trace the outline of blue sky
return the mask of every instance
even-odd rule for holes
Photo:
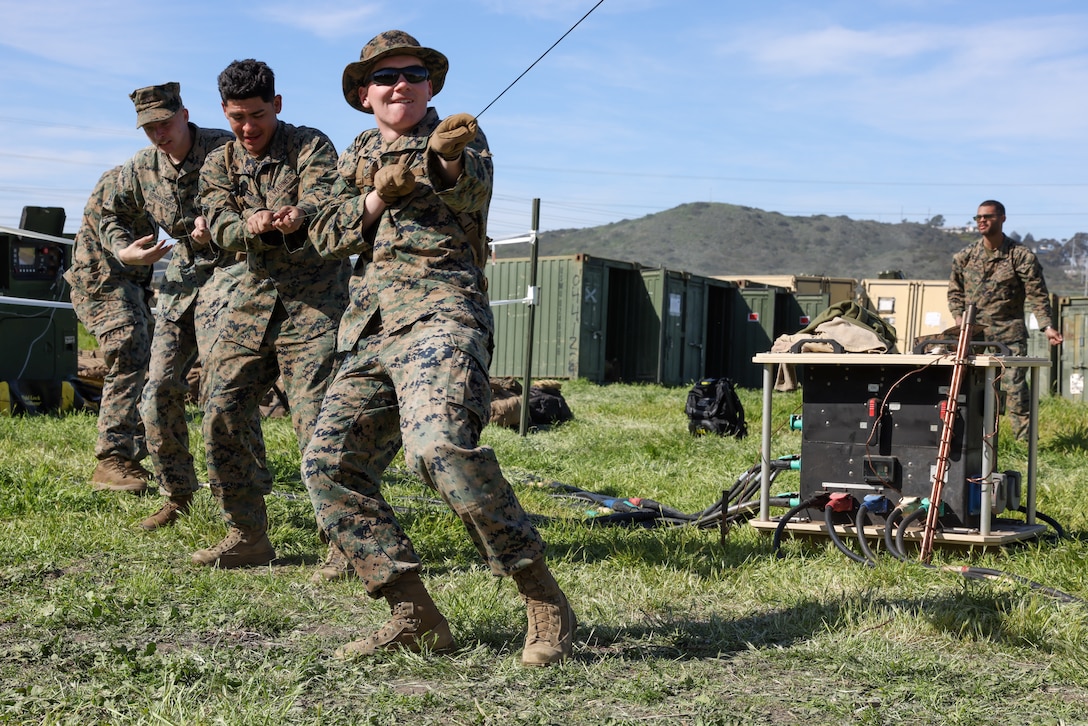
[[[949,223],[965,224],[983,198],[997,198],[1008,206],[1007,230],[1060,239],[1088,229],[1088,6],[1076,0],[994,1],[891,0],[798,2],[718,0],[607,0],[479,118],[493,149],[497,175],[489,234],[500,239],[528,231],[532,198],[541,198],[541,229],[585,227],[640,217],[694,201],[728,202],[793,215],[827,214],[891,222],[944,216]],[[178,80],[194,123],[225,128],[215,84],[217,73],[235,58],[257,57],[275,69],[286,122],[321,128],[341,150],[373,120],[347,106],[340,91],[341,72],[369,38],[383,30],[400,27],[450,57],[451,69],[445,89],[433,101],[440,114],[478,113],[592,7],[597,0],[341,0],[149,3],[132,0],[0,0],[0,225],[16,227],[23,205],[64,206],[72,233],[97,176],[147,144],[127,95],[136,87]]]

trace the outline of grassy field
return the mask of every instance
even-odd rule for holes
[[[47,724],[996,724],[1088,724],[1088,608],[1009,580],[972,580],[883,556],[872,569],[850,562],[829,543],[787,539],[776,559],[769,535],[746,525],[732,527],[723,542],[717,528],[589,526],[586,503],[556,496],[550,480],[609,495],[647,497],[684,512],[701,512],[759,459],[759,393],[741,391],[753,434],[746,439],[693,438],[687,433],[681,388],[572,382],[563,389],[577,420],[527,437],[490,427],[484,432],[527,509],[537,517],[557,577],[570,596],[581,623],[572,660],[556,668],[527,670],[518,664],[525,614],[512,582],[496,580],[481,565],[458,520],[400,465],[387,474],[388,492],[426,562],[425,577],[462,647],[450,656],[395,654],[345,664],[331,658],[334,648],[384,623],[388,611],[353,580],[315,586],[308,578],[324,553],[297,470],[300,458],[286,419],[264,422],[276,493],[269,497],[272,540],[280,556],[273,566],[241,571],[202,570],[189,565],[189,552],[219,540],[224,527],[206,489],[198,495],[194,511],[173,529],[145,534],[136,525],[160,500],[91,492],[86,480],[93,467],[94,416],[0,418],[0,722]],[[1038,506],[1071,536],[976,554],[937,551],[936,562],[995,568],[1088,600],[1087,410],[1055,398],[1043,402]],[[775,395],[773,455],[799,454],[800,436],[784,424],[801,406],[798,392]],[[1025,447],[1002,440],[998,453],[1001,469],[1025,469]],[[797,490],[796,473],[780,476],[775,491]],[[198,413],[193,409],[194,450],[200,452]]]

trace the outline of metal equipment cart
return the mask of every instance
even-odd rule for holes
[[[817,493],[845,492],[860,501],[865,496],[928,498],[932,487],[940,435],[941,413],[947,400],[954,356],[945,354],[795,353],[765,353],[754,356],[754,362],[763,366],[761,489],[759,514],[749,523],[760,529],[777,529],[782,519],[770,516],[772,400],[777,364],[800,366],[803,396],[800,500]],[[959,395],[951,466],[947,472],[940,519],[941,527],[933,542],[947,546],[997,546],[1037,537],[1046,527],[1037,523],[1035,510],[1039,373],[1047,359],[979,354],[966,358],[965,381]],[[998,377],[1013,368],[1028,368],[1032,397],[1026,474],[997,471]],[[814,516],[784,523],[788,532],[815,536],[828,534],[824,520]],[[998,516],[1022,508],[1026,516],[1025,522]],[[835,533],[858,534],[854,525],[844,523]],[[879,539],[881,529],[875,526],[862,534]]]

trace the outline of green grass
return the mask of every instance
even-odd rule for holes
[[[648,497],[685,512],[702,511],[759,458],[759,392],[741,391],[752,433],[746,440],[690,437],[683,414],[684,388],[571,382],[562,389],[577,419],[527,437],[489,426],[484,435],[548,543],[550,562],[582,621],[573,658],[559,667],[529,670],[518,666],[525,614],[512,582],[495,580],[481,565],[460,523],[397,461],[386,479],[387,491],[424,558],[426,579],[462,647],[451,656],[392,654],[346,664],[330,657],[335,647],[384,623],[388,611],[353,581],[316,586],[308,578],[324,553],[298,473],[299,455],[286,419],[264,422],[276,492],[269,499],[272,539],[281,557],[274,566],[241,571],[199,570],[188,563],[189,552],[218,540],[224,529],[208,492],[199,493],[192,513],[171,530],[145,534],[135,524],[158,506],[158,498],[106,495],[89,490],[96,422],[90,414],[0,420],[0,723],[71,724],[956,724],[1088,724],[1088,605],[1065,603],[1015,581],[967,579],[887,558],[871,569],[852,564],[828,543],[787,540],[776,559],[768,534],[741,524],[722,543],[717,529],[589,527],[583,515],[587,503],[558,498],[545,482],[559,481],[601,494]],[[1072,537],[974,554],[937,551],[938,562],[996,568],[1088,600],[1087,416],[1085,407],[1050,398],[1043,402],[1038,507],[1063,525]],[[799,454],[800,434],[780,424],[800,408],[800,393],[775,395],[773,455]],[[998,450],[1002,468],[1024,469],[1025,447],[1003,439]],[[198,412],[193,410],[194,450],[201,462]],[[796,473],[778,479],[775,491],[797,487]]]

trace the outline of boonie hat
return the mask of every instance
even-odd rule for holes
[[[180,85],[176,82],[170,82],[165,84],[145,87],[133,91],[130,96],[137,112],[137,129],[149,123],[167,120],[183,107],[180,95]]]
[[[390,30],[379,34],[369,41],[362,49],[359,61],[348,64],[343,73],[342,85],[345,98],[352,107],[367,114],[374,111],[363,107],[358,96],[357,89],[366,82],[378,62],[385,57],[400,55],[409,55],[418,57],[424,66],[428,69],[432,86],[432,95],[437,95],[442,89],[448,69],[448,60],[443,54],[433,49],[422,47],[414,37],[401,30]]]

